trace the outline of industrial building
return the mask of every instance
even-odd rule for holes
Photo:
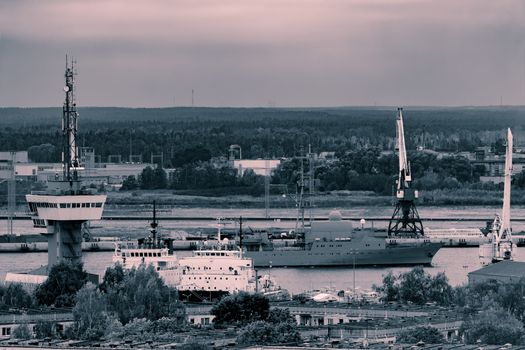
[[[502,261],[497,263],[486,266],[479,269],[468,274],[468,278],[469,284],[473,284],[483,282],[490,280],[495,280],[500,281],[506,283],[512,282],[516,282],[525,277],[525,262],[509,261]]]

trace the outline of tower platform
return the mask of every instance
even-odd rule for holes
[[[34,227],[46,229],[41,233],[47,237],[48,245],[48,266],[52,266],[59,261],[66,260],[77,262],[81,261],[82,251],[82,225],[86,222],[92,220],[100,220],[102,215],[106,199],[106,195],[99,195],[83,193],[71,193],[56,191],[58,192],[42,192],[26,195],[26,199],[28,203],[32,218]]]

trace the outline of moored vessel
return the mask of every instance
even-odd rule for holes
[[[255,236],[245,236],[242,241],[247,256],[252,258],[256,267],[344,266],[383,265],[391,266],[400,265],[430,265],[433,257],[441,247],[441,243],[433,243],[427,238],[388,237],[386,230],[362,229],[353,228],[351,222],[342,220],[339,212],[332,212],[329,221],[319,222],[312,222],[310,228],[306,228],[304,232],[298,235],[296,239],[277,242],[262,234]]]
[[[271,240],[263,234],[241,238],[247,256],[253,258],[255,266],[267,267],[290,266],[352,266],[375,265],[385,266],[404,265],[430,265],[434,256],[442,246],[442,242],[433,242],[425,235],[423,226],[414,202],[418,197],[418,191],[411,187],[412,176],[406,154],[402,110],[398,108],[396,127],[399,164],[399,174],[396,195],[397,202],[387,230],[364,228],[365,221],[362,219],[361,228],[353,228],[351,222],[342,220],[342,215],[336,211],[331,213],[328,221],[311,221],[308,228],[304,223],[304,212],[305,204],[311,207],[311,201],[303,199],[305,183],[302,161],[300,174],[298,207],[299,211],[298,220],[301,224],[300,230],[296,230],[296,238],[292,240]],[[308,175],[309,193],[313,193],[313,174],[311,169]]]
[[[243,257],[243,251],[237,246],[231,243],[226,239],[211,246],[202,245],[200,249],[193,251],[192,257],[184,257],[179,260],[180,273],[180,282],[177,287],[184,301],[185,300],[211,300],[218,299],[227,294],[231,294],[239,292],[257,292],[257,286],[256,277],[252,258]]]

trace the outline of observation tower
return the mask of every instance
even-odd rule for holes
[[[79,262],[82,256],[82,225],[89,220],[100,220],[106,199],[106,195],[98,195],[81,186],[79,175],[80,170],[77,143],[77,120],[79,115],[76,110],[74,82],[74,61],[68,62],[66,56],[65,85],[63,89],[65,93],[65,101],[63,106],[62,123],[62,174],[56,173],[54,179],[48,180],[48,187],[46,191],[34,192],[26,196],[34,227],[47,229],[42,233],[48,238],[48,268],[56,263],[64,260]]]

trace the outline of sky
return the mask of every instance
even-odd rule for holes
[[[64,98],[63,85],[66,53],[77,60],[76,92],[78,106],[166,107],[191,105],[193,89],[195,106],[270,107],[355,106],[446,106],[525,105],[525,0],[166,0],[0,0],[0,107],[61,106]]]

